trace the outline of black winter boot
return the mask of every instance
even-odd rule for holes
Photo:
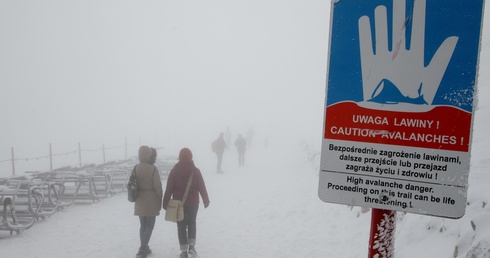
[[[136,253],[136,258],[146,258],[148,254],[147,253],[147,252],[143,250],[139,250],[137,254]]]

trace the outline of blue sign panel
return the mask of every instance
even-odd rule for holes
[[[397,51],[403,50],[413,57],[405,61],[413,64],[398,66],[396,74],[408,77],[412,76],[418,78],[421,71],[436,71],[443,73],[435,95],[425,102],[432,100],[429,104],[438,105],[452,105],[471,112],[479,50],[482,16],[483,0],[455,1],[446,0],[420,1],[409,0],[405,1],[382,0],[370,1],[339,0],[334,4],[332,9],[333,17],[331,27],[331,34],[329,60],[327,106],[342,101],[352,101],[357,102],[370,100],[370,91],[364,97],[361,52],[361,47],[366,48],[370,47],[376,56],[381,55],[383,51],[393,55]],[[439,70],[439,66],[449,62],[444,72]],[[361,35],[366,39],[365,46],[360,45]],[[419,7],[419,13],[414,13],[415,1]],[[382,63],[369,63],[368,66],[382,66]],[[424,65],[419,70],[413,67]],[[393,8],[404,9],[397,11]],[[369,73],[363,76],[370,77]],[[399,17],[394,17],[397,13]]]

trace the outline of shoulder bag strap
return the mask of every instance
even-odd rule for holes
[[[136,170],[137,166],[136,164],[132,171],[131,175],[135,177],[136,177]]]
[[[187,183],[186,189],[183,197],[182,203],[184,204],[187,198],[188,193],[190,188],[190,184],[191,185],[194,173],[194,171],[193,171]]]

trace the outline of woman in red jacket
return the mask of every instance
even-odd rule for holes
[[[193,174],[192,182],[186,199],[184,205],[184,220],[177,222],[178,232],[178,236],[181,253],[180,257],[187,258],[189,254],[197,254],[194,247],[196,242],[196,221],[199,204],[199,194],[202,197],[205,209],[209,206],[210,201],[209,200],[208,195],[202,175],[199,169],[193,163],[191,150],[187,148],[183,148],[179,154],[179,161],[173,168],[168,176],[166,190],[163,199],[163,208],[166,209],[170,198],[179,200],[183,199],[184,193],[189,179]]]

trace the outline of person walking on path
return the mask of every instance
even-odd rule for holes
[[[140,247],[136,256],[139,258],[144,258],[151,253],[151,249],[149,247],[149,243],[155,224],[156,218],[160,213],[162,202],[162,198],[163,192],[161,178],[158,170],[154,165],[157,154],[155,149],[147,146],[140,146],[138,154],[140,163],[134,167],[136,173],[138,194],[134,204],[134,215],[139,216],[140,224]]]
[[[180,257],[183,258],[187,258],[189,254],[196,255],[197,253],[195,249],[197,226],[196,220],[199,206],[199,194],[204,202],[204,208],[208,207],[210,202],[203,177],[200,171],[195,165],[192,159],[193,157],[191,150],[187,148],[182,148],[179,154],[179,160],[170,172],[167,181],[166,189],[163,199],[163,207],[166,211],[170,198],[180,200],[182,200],[189,180],[192,175],[192,179],[188,194],[184,204],[184,219],[177,222],[178,238],[181,252]]]
[[[223,154],[225,150],[227,147],[226,143],[224,139],[224,133],[221,132],[219,136],[212,144],[212,148],[213,152],[215,152],[217,156],[217,172],[219,173],[223,173],[222,168]]]
[[[246,143],[245,137],[244,139],[240,133],[235,141],[235,143],[234,143],[237,149],[238,155],[238,163],[240,167],[243,166],[244,166],[245,154],[247,142]]]

